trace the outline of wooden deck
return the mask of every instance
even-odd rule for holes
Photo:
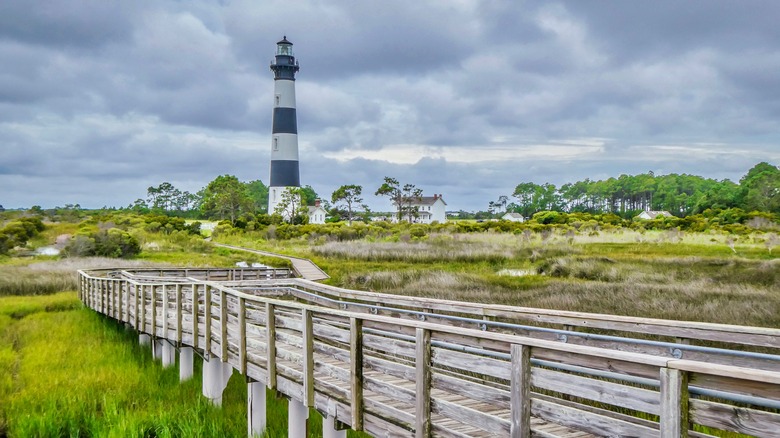
[[[251,380],[258,381],[357,430],[363,430],[374,436],[441,436],[446,437],[513,436],[564,437],[631,436],[644,437],[717,436],[727,430],[752,436],[776,437],[780,428],[779,329],[668,321],[464,303],[386,295],[340,289],[298,279],[285,279],[282,270],[245,269],[153,269],[80,271],[80,297],[88,307],[124,322],[144,333],[197,349],[204,356],[220,358]]]

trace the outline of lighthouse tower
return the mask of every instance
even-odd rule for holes
[[[280,203],[285,192],[291,188],[300,187],[295,90],[295,73],[300,69],[292,51],[293,44],[285,37],[277,45],[276,55],[270,66],[275,77],[271,160],[270,169],[269,200],[268,214],[273,214]]]

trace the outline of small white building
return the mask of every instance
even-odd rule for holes
[[[636,218],[648,220],[656,219],[662,217],[674,217],[671,213],[667,211],[644,211],[639,214]]]
[[[508,212],[502,216],[501,219],[513,222],[524,222],[524,218],[520,213],[512,212]]]
[[[317,199],[314,206],[308,206],[308,215],[310,224],[324,224],[327,215],[327,211],[321,206],[321,200]]]
[[[441,194],[435,194],[432,196],[424,196],[412,198],[403,204],[407,207],[418,210],[416,217],[403,217],[413,223],[420,223],[429,224],[435,221],[441,223],[446,221],[446,204]],[[393,221],[397,221],[396,217]]]

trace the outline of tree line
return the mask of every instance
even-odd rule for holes
[[[549,183],[541,184],[526,182],[518,184],[510,197],[503,195],[488,204],[489,211],[495,214],[510,212],[519,213],[528,218],[541,211],[576,212],[596,214],[612,213],[628,219],[645,210],[666,211],[679,217],[703,213],[707,210],[720,210],[736,208],[746,211],[757,211],[780,214],[780,168],[763,161],[752,168],[736,183],[726,179],[720,181],[687,174],[673,174],[657,176],[652,172],[636,175],[621,175],[617,178],[594,181],[589,179],[565,184],[559,187]]]
[[[551,183],[540,184],[525,182],[518,184],[511,195],[500,195],[497,200],[489,202],[485,211],[470,212],[458,211],[458,218],[486,219],[499,218],[508,212],[516,212],[529,219],[539,212],[551,211],[565,213],[613,214],[629,220],[644,210],[667,211],[680,218],[712,211],[735,210],[780,214],[780,168],[764,162],[755,165],[736,183],[726,179],[716,180],[688,174],[656,175],[652,172],[635,175],[622,175],[604,180],[582,180],[557,187]],[[342,185],[325,200],[310,186],[295,188],[275,212],[268,212],[269,187],[260,180],[243,182],[233,175],[220,175],[196,193],[180,190],[168,182],[149,187],[145,198],[140,198],[123,209],[141,213],[153,213],[190,219],[230,220],[231,224],[256,222],[263,224],[288,222],[298,225],[307,221],[308,208],[320,198],[322,206],[328,213],[330,222],[345,221],[369,221],[374,214],[364,202],[362,186],[353,184]],[[391,177],[386,177],[373,195],[387,197],[393,204],[396,218],[412,222],[417,213],[413,200],[422,196],[422,189]],[[45,211],[38,206],[32,206],[31,212],[48,216],[53,220],[75,221],[84,216],[80,204],[68,205]],[[102,210],[117,210],[106,206]]]

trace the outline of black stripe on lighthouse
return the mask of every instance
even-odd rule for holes
[[[273,113],[273,128],[272,133],[275,134],[282,133],[293,134],[297,134],[297,127],[296,108],[276,107]]]
[[[270,182],[269,187],[300,187],[299,162],[296,160],[271,160]]]

